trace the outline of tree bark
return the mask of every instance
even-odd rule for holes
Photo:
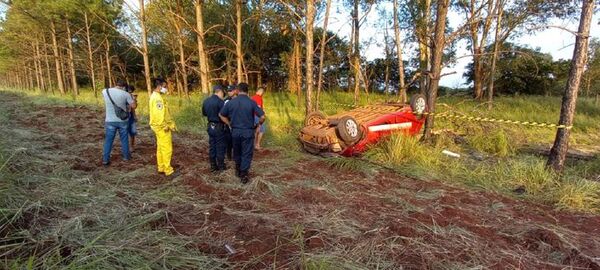
[[[307,86],[306,95],[306,102],[305,106],[307,115],[313,110],[312,101],[312,96],[314,81],[314,71],[313,67],[314,49],[314,37],[313,33],[315,13],[315,7],[314,0],[307,0],[306,7],[306,82]]]
[[[404,66],[402,52],[403,54],[402,42],[400,34],[400,30],[398,18],[398,0],[393,0],[393,16],[394,16],[393,20],[394,24],[395,40],[397,53],[399,72],[399,88],[398,93],[400,102],[405,103],[407,102],[407,97],[405,81]]]
[[[56,29],[54,21],[51,21],[51,31],[50,31],[52,38],[53,45],[53,49],[55,64],[55,68],[57,80],[58,85],[60,93],[63,95],[65,94],[65,88],[62,76],[61,65],[60,61],[58,43],[57,45]]]
[[[327,41],[327,30],[329,17],[331,6],[331,0],[327,0],[326,4],[326,8],[324,20],[323,25],[323,31],[321,39],[320,48],[319,62],[318,75],[317,90],[315,104],[315,110],[319,110],[320,95],[322,90],[323,82],[323,67],[324,63],[325,49]]]
[[[473,91],[473,97],[478,100],[482,100],[483,96],[484,67],[482,61],[483,55],[482,55],[485,50],[487,39],[491,26],[493,15],[492,17],[494,6],[494,1],[490,0],[485,3],[487,6],[487,17],[483,20],[483,24],[479,23],[480,19],[477,18],[482,17],[481,10],[484,7],[477,7],[477,0],[470,0],[469,13],[467,20],[474,21],[470,25],[471,39],[471,43],[473,58],[473,80],[474,84]],[[481,26],[481,37],[479,37],[480,31]]]
[[[142,52],[144,64],[144,72],[146,84],[148,95],[150,95],[152,91],[152,85],[151,80],[149,56],[147,40],[147,33],[148,33],[145,20],[145,11],[144,0],[139,0],[140,8],[139,14],[140,24],[142,32]]]
[[[583,0],[583,4],[578,33],[576,40],[569,76],[566,86],[562,102],[559,125],[571,126],[573,123],[573,119],[575,111],[578,92],[581,79],[588,57],[589,32],[595,4],[595,0]],[[563,168],[567,153],[570,134],[570,129],[566,128],[560,128],[557,132],[555,141],[550,153],[547,166],[557,172],[561,172]]]
[[[41,66],[42,65],[38,66],[39,54],[39,45],[37,39],[32,45],[32,49],[35,54],[33,60],[34,65],[35,69],[35,74],[37,87],[38,89],[43,91],[42,81]]]
[[[421,94],[425,94],[428,90],[429,86],[429,77],[425,73],[431,69],[430,64],[430,55],[431,51],[430,46],[430,35],[429,22],[431,15],[431,0],[424,0],[423,3],[424,5],[420,7],[421,17],[420,17],[416,27],[417,27],[416,35],[419,42],[419,69],[422,74],[419,81],[419,86]]]
[[[237,79],[238,83],[244,82],[244,78],[242,60],[243,60],[242,43],[242,0],[236,0],[236,7],[235,5],[236,11],[236,45],[237,67]]]
[[[497,15],[496,26],[494,42],[494,51],[492,56],[492,60],[490,72],[490,78],[488,86],[488,110],[492,110],[493,106],[494,85],[496,76],[495,77],[496,65],[500,45],[499,42],[499,38],[502,20],[503,14],[503,0],[497,0],[497,9],[496,7]]]
[[[105,58],[107,73],[107,80],[104,82],[109,84],[104,86],[107,87],[107,88],[113,86],[114,84],[112,72],[111,58],[110,55],[110,43],[108,37],[106,37],[105,42]]]
[[[449,5],[449,0],[438,0],[437,9],[435,29],[434,40],[432,44],[432,65],[430,73],[431,78],[429,88],[426,95],[428,108],[429,112],[434,113],[436,102],[438,89],[442,67],[442,61],[446,38],[445,36],[446,22]],[[424,139],[430,139],[434,125],[434,115],[428,115],[426,120],[423,140]]]
[[[91,41],[90,26],[90,25],[87,12],[84,12],[86,35],[88,59],[88,63],[89,73],[91,81],[93,93],[94,93],[94,97],[98,98],[97,90],[95,72],[95,70],[93,58],[93,53]]]
[[[353,18],[352,18],[354,26],[354,46],[353,57],[354,79],[354,103],[357,104],[358,102],[360,91],[360,43],[359,34],[360,30],[359,15],[359,0],[353,0],[354,7],[353,12]]]
[[[173,24],[177,33],[177,40],[179,59],[180,68],[179,69],[179,73],[181,74],[182,84],[182,89],[188,99],[189,97],[189,93],[187,73],[186,61],[184,45],[184,35],[182,31],[182,27],[181,27],[179,18],[175,16],[173,19]],[[181,10],[178,5],[177,12],[181,15]]]
[[[74,95],[77,96],[79,95],[79,89],[78,87],[76,73],[75,68],[73,51],[72,38],[70,27],[70,24],[68,19],[65,20],[65,21],[67,33],[67,39],[68,47],[67,45],[68,59],[68,64],[70,72],[71,78],[71,83]]]
[[[196,16],[197,32],[198,30],[197,36],[199,67],[201,83],[201,87],[202,93],[208,94],[210,90],[210,81],[208,59],[205,49],[204,38],[204,29],[202,0],[196,0],[195,5]]]
[[[302,77],[301,70],[302,72],[301,59],[301,50],[300,41],[298,37],[297,36],[297,32],[294,41],[294,47],[295,77],[295,81],[296,85],[295,87],[297,91],[297,101],[298,101],[297,105],[300,106],[302,98]]]
[[[54,86],[52,80],[50,67],[49,58],[48,60],[47,46],[46,37],[42,35],[42,39],[44,46],[43,45],[44,50],[43,50],[45,66],[46,67],[46,71],[48,86],[51,90],[53,95],[54,95]]]
[[[385,65],[385,75],[384,82],[385,86],[384,90],[386,98],[386,102],[388,97],[389,92],[390,72],[390,50],[388,40],[388,36],[389,38],[387,27],[388,27],[387,22],[385,28],[384,33],[384,37]]]

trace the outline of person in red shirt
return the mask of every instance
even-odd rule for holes
[[[265,132],[265,124],[260,124],[259,122],[260,118],[256,115],[255,116],[255,124],[257,127],[255,133],[255,149],[260,150],[261,150],[261,143],[263,135]],[[256,102],[258,106],[259,107],[264,110],[263,102],[263,98],[264,90],[262,87],[259,87],[256,93],[252,98],[252,100]]]

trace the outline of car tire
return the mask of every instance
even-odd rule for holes
[[[360,126],[354,118],[350,116],[345,116],[340,118],[338,123],[336,127],[337,132],[341,140],[347,145],[351,145],[355,143],[362,138],[362,131]]]
[[[316,111],[309,113],[305,119],[305,126],[308,126],[315,125],[327,119],[327,116],[323,113],[319,111]]]
[[[427,112],[427,102],[425,96],[421,94],[412,95],[412,96],[410,100],[410,106],[413,112],[417,118],[421,118],[425,116],[423,114]]]

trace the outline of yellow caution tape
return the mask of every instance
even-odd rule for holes
[[[414,115],[422,115],[426,116],[430,115],[435,116],[442,118],[460,119],[475,122],[501,123],[502,124],[511,124],[538,127],[560,129],[572,129],[574,126],[560,125],[547,123],[543,123],[530,121],[523,121],[511,120],[499,119],[484,117],[478,117],[462,115],[453,114],[449,114],[448,112],[437,113],[427,112],[422,113]],[[325,104],[339,106],[350,107],[354,108],[360,106],[352,104],[333,103],[325,102]]]

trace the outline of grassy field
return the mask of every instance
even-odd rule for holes
[[[169,98],[172,111],[182,132],[176,136],[175,159],[183,169],[183,178],[170,182],[156,176],[152,155],[154,148],[151,140],[142,138],[132,164],[116,163],[109,171],[98,166],[102,135],[102,102],[86,92],[76,99],[30,92],[27,97],[2,95],[13,99],[0,108],[0,122],[21,123],[14,128],[0,127],[0,249],[1,266],[11,269],[101,269],[122,268],[149,269],[243,269],[286,268],[319,269],[396,269],[400,267],[447,269],[485,268],[491,265],[521,262],[523,256],[531,269],[543,269],[548,260],[556,265],[578,265],[559,256],[571,254],[575,245],[582,254],[595,254],[596,239],[590,229],[596,225],[595,216],[585,214],[600,212],[599,189],[600,159],[581,161],[571,160],[564,175],[556,175],[544,170],[544,158],[524,151],[530,144],[551,144],[554,130],[438,120],[439,134],[432,143],[424,144],[413,138],[395,136],[370,149],[363,157],[323,159],[303,154],[296,137],[303,121],[302,106],[296,106],[297,97],[284,94],[268,94],[265,98],[268,117],[267,151],[258,154],[254,167],[264,169],[249,186],[241,187],[232,173],[214,178],[200,158],[205,155],[205,123],[200,114],[201,95],[194,95],[188,99]],[[559,99],[536,97],[499,98],[497,110],[489,112],[474,102],[456,97],[442,97],[440,109],[462,114],[501,117],[512,116],[503,110],[514,110],[514,120],[552,121],[559,112],[545,109],[537,103],[559,104]],[[583,99],[574,130],[575,147],[592,151],[598,146],[594,142],[599,130],[597,107]],[[330,115],[348,108],[333,103],[351,104],[351,96],[341,93],[324,95],[323,111]],[[557,238],[560,245],[523,254],[517,250],[534,245],[545,247],[545,238]],[[150,135],[145,114],[147,97],[140,93],[140,114],[143,135]],[[228,243],[244,253],[240,256],[227,254],[223,246]],[[460,153],[462,157],[456,160],[440,153],[446,149]],[[385,100],[386,96],[371,96],[364,104]],[[497,232],[509,241],[500,241],[490,232]],[[455,258],[461,252],[474,255],[467,258]],[[553,258],[545,259],[545,251],[552,252]],[[530,107],[530,111],[515,106]],[[531,114],[538,118],[525,118]]]
[[[563,175],[557,175],[544,169],[545,157],[523,151],[533,146],[550,148],[555,135],[554,129],[505,124],[495,124],[440,118],[436,123],[437,130],[441,130],[432,144],[421,144],[417,138],[394,137],[377,145],[365,154],[366,160],[394,168],[406,175],[423,179],[434,179],[517,196],[552,205],[557,208],[600,213],[600,156],[591,161],[570,161]],[[493,110],[487,110],[487,106],[464,97],[446,96],[439,99],[438,112],[450,112],[461,115],[488,117],[502,119],[557,123],[561,101],[558,97],[524,96],[496,98]],[[265,142],[266,147],[285,149],[293,157],[301,148],[297,141],[297,135],[303,123],[303,105],[297,105],[297,96],[281,93],[266,93],[265,106],[268,127]],[[591,99],[580,98],[571,139],[571,148],[598,153],[600,149],[600,106]],[[206,123],[201,113],[202,94],[193,94],[188,98],[169,96],[168,101],[178,127],[182,130],[203,135]],[[71,96],[52,96],[37,92],[28,92],[38,104],[84,104],[101,107],[103,100],[94,98],[90,91],[83,91],[82,95],[75,99]],[[345,93],[328,93],[322,96],[321,110],[330,115],[350,108],[339,104],[352,104],[352,95]],[[142,124],[147,123],[147,95],[139,92],[138,111]],[[364,105],[388,100],[394,97],[372,94],[361,98],[359,104]],[[359,168],[364,159],[349,159],[342,161],[333,161],[340,166],[350,163]],[[462,154],[459,160],[442,155],[441,150],[449,150]],[[514,195],[513,190],[525,191]]]

